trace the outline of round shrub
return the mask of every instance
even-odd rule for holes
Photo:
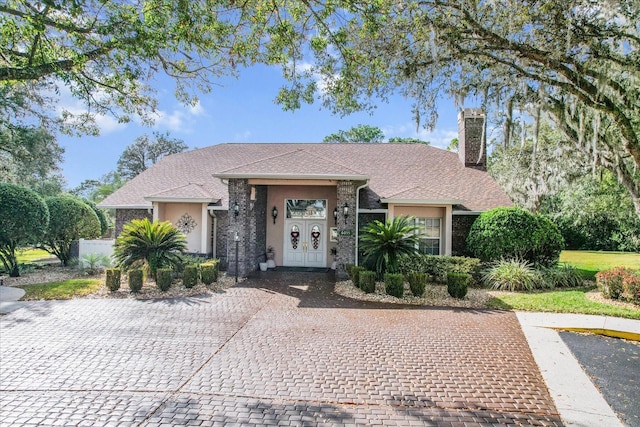
[[[184,267],[183,276],[183,283],[186,288],[192,288],[197,284],[198,280],[198,267],[195,265],[188,265]]]
[[[212,261],[204,263],[200,265],[200,269],[201,281],[206,285],[210,285],[214,282],[217,281],[219,260],[212,260]]]
[[[459,273],[451,272],[447,274],[447,290],[450,296],[455,297],[453,298],[461,299],[465,297],[468,291],[468,287],[471,280],[471,275],[464,273]]]
[[[504,259],[522,259],[536,265],[551,266],[557,264],[560,253],[564,247],[564,241],[557,227],[545,217],[540,215],[534,215],[527,211],[516,207],[498,208],[482,213],[474,223],[467,238],[467,247],[474,256],[485,262],[489,262]]]

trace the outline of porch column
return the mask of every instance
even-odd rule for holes
[[[210,241],[209,235],[210,229],[210,225],[211,221],[207,210],[208,204],[203,202],[201,205],[201,224],[200,247],[200,253],[208,255],[208,245]]]
[[[345,269],[345,264],[355,264],[355,252],[357,233],[355,228],[357,211],[356,208],[356,184],[352,181],[339,181],[337,187],[337,204],[338,214],[337,221],[338,235],[336,267],[336,278],[339,280],[345,280],[348,276]],[[348,208],[348,214],[345,218],[344,211],[345,203]]]
[[[227,245],[228,274],[236,275],[236,261],[237,259],[238,276],[244,277],[251,271],[255,269],[252,262],[251,221],[250,205],[251,201],[251,189],[246,179],[230,179],[228,184],[229,196]],[[238,215],[235,214],[234,210],[236,203],[238,207]],[[238,239],[238,250],[236,255],[236,235]]]

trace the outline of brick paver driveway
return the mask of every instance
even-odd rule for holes
[[[324,274],[268,272],[221,293],[192,298],[148,301],[128,300],[80,300],[36,303],[0,318],[0,424],[5,425],[277,425],[561,425],[559,418],[514,315],[506,312],[380,306],[348,300],[331,293],[332,285]]]

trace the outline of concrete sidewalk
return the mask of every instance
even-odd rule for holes
[[[619,419],[589,378],[560,336],[558,330],[570,329],[577,330],[591,330],[595,333],[612,334],[608,332],[617,332],[616,336],[640,336],[640,321],[603,316],[556,313],[540,313],[518,312],[517,316],[537,364],[564,423],[568,426],[592,426],[596,425],[623,426]]]
[[[0,286],[0,315],[9,313],[21,307],[26,303],[22,302],[19,302],[19,299],[23,297],[25,293],[23,289],[12,287]]]

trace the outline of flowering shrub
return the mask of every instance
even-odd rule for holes
[[[633,300],[638,298],[638,291],[640,288],[640,277],[631,269],[624,267],[616,267],[610,270],[602,271],[596,274],[596,283],[600,291],[604,297],[612,299],[620,299],[623,294],[625,299]]]
[[[636,274],[629,276],[625,277],[622,284],[623,288],[622,297],[626,300],[633,303],[640,304],[640,274]]]

